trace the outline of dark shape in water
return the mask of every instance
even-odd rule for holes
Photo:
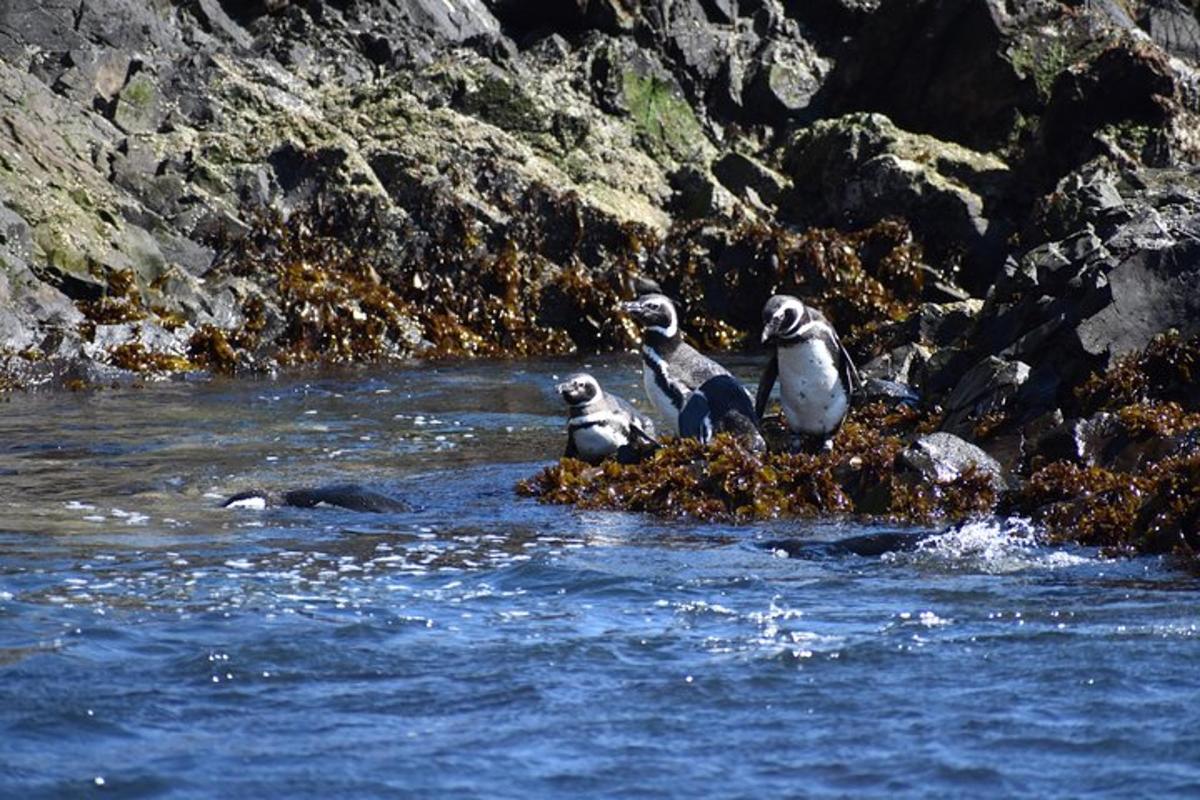
[[[412,511],[413,507],[405,501],[353,484],[341,484],[329,486],[291,490],[279,495],[262,490],[250,490],[235,494],[221,505],[226,508],[252,499],[261,499],[266,506],[290,506],[302,508],[313,508],[323,504],[354,511],[369,513],[399,513]]]
[[[919,543],[933,534],[926,532],[888,531],[850,537],[832,542],[828,541],[815,542],[802,539],[787,539],[767,541],[761,544],[762,548],[773,551],[783,550],[790,558],[799,558],[811,560],[842,557],[849,555],[856,555],[866,557],[876,557],[891,552],[907,552],[915,549]]]

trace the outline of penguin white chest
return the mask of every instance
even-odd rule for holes
[[[648,363],[644,363],[643,368],[644,388],[648,398],[662,417],[666,419],[671,434],[678,435],[678,419],[679,409],[672,398],[661,386],[658,372]],[[665,365],[660,365],[663,369],[665,375]]]
[[[814,339],[778,349],[781,402],[789,427],[793,432],[814,435],[826,435],[838,427],[848,408],[848,397],[842,384],[836,360],[823,340]]]
[[[628,439],[624,431],[611,423],[602,423],[581,428],[573,431],[575,445],[579,452],[587,458],[603,458],[615,453],[617,449],[626,444]]]
[[[616,452],[618,448],[628,443],[628,423],[621,415],[615,414],[606,409],[597,409],[580,416],[572,417],[568,422],[568,430],[573,444],[580,455],[589,460],[598,460],[609,456]]]

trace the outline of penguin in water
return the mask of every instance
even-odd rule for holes
[[[368,513],[400,513],[414,510],[412,505],[404,501],[355,484],[341,484],[328,486],[291,490],[281,493],[270,492],[263,490],[249,490],[235,494],[221,505],[225,508],[259,510],[274,507],[286,506],[302,508],[333,507]]]
[[[766,450],[766,444],[758,428],[758,418],[748,392],[736,379],[728,375],[719,375],[706,381],[689,395],[679,416],[679,431],[681,436],[696,438],[706,445],[717,433],[730,432],[742,446],[752,451],[759,452]]]
[[[774,352],[760,380],[754,410],[761,418],[777,377],[780,382],[780,397],[789,430],[795,435],[817,440],[827,449],[849,410],[852,394],[861,383],[857,370],[828,320],[818,311],[805,305],[798,299],[789,295],[775,295],[768,300],[763,309],[763,344],[774,345]]]
[[[624,463],[638,460],[642,453],[657,446],[653,423],[622,398],[603,391],[595,378],[588,373],[575,373],[554,388],[569,407],[568,441],[564,456],[582,460],[594,465],[613,455]]]
[[[679,416],[690,394],[712,377],[731,375],[725,368],[700,353],[683,341],[679,328],[678,315],[673,302],[659,292],[639,296],[636,300],[623,303],[622,308],[633,317],[643,331],[642,359],[645,391],[652,404],[671,424],[675,433],[679,433]]]

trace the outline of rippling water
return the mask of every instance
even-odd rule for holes
[[[720,526],[667,523],[617,513],[580,513],[516,498],[511,487],[561,451],[563,417],[549,387],[575,363],[440,367],[8,398],[0,413],[0,796],[253,797],[411,796],[464,797],[1177,796],[1200,793],[1200,710],[1196,702],[1200,584],[1155,560],[1105,561],[1089,551],[1040,548],[1020,524],[977,523],[933,536],[911,551],[869,557],[850,554],[836,542],[887,531],[846,523]],[[351,481],[404,498],[418,506],[412,513],[375,515],[328,509],[222,510],[219,499],[237,491]],[[640,395],[638,371],[628,359],[595,363],[600,380],[631,398]]]

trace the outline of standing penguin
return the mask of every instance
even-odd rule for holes
[[[684,342],[679,330],[678,315],[673,302],[663,294],[651,293],[621,305],[639,325],[643,332],[642,352],[644,385],[647,396],[662,416],[669,420],[675,433],[679,433],[679,416],[690,393],[710,378],[729,375],[728,371]]]
[[[763,311],[763,344],[774,344],[775,350],[759,383],[755,406],[756,413],[761,417],[776,379],[780,379],[780,397],[789,430],[794,434],[818,438],[828,447],[832,436],[840,427],[849,409],[852,392],[860,382],[857,371],[828,320],[819,312],[790,295],[775,295],[768,300]]]
[[[621,398],[603,391],[595,378],[588,373],[575,373],[557,385],[556,390],[569,407],[568,428],[568,442],[564,456],[596,464],[613,455],[622,460],[627,456],[633,460],[639,450],[655,446],[653,423]]]

